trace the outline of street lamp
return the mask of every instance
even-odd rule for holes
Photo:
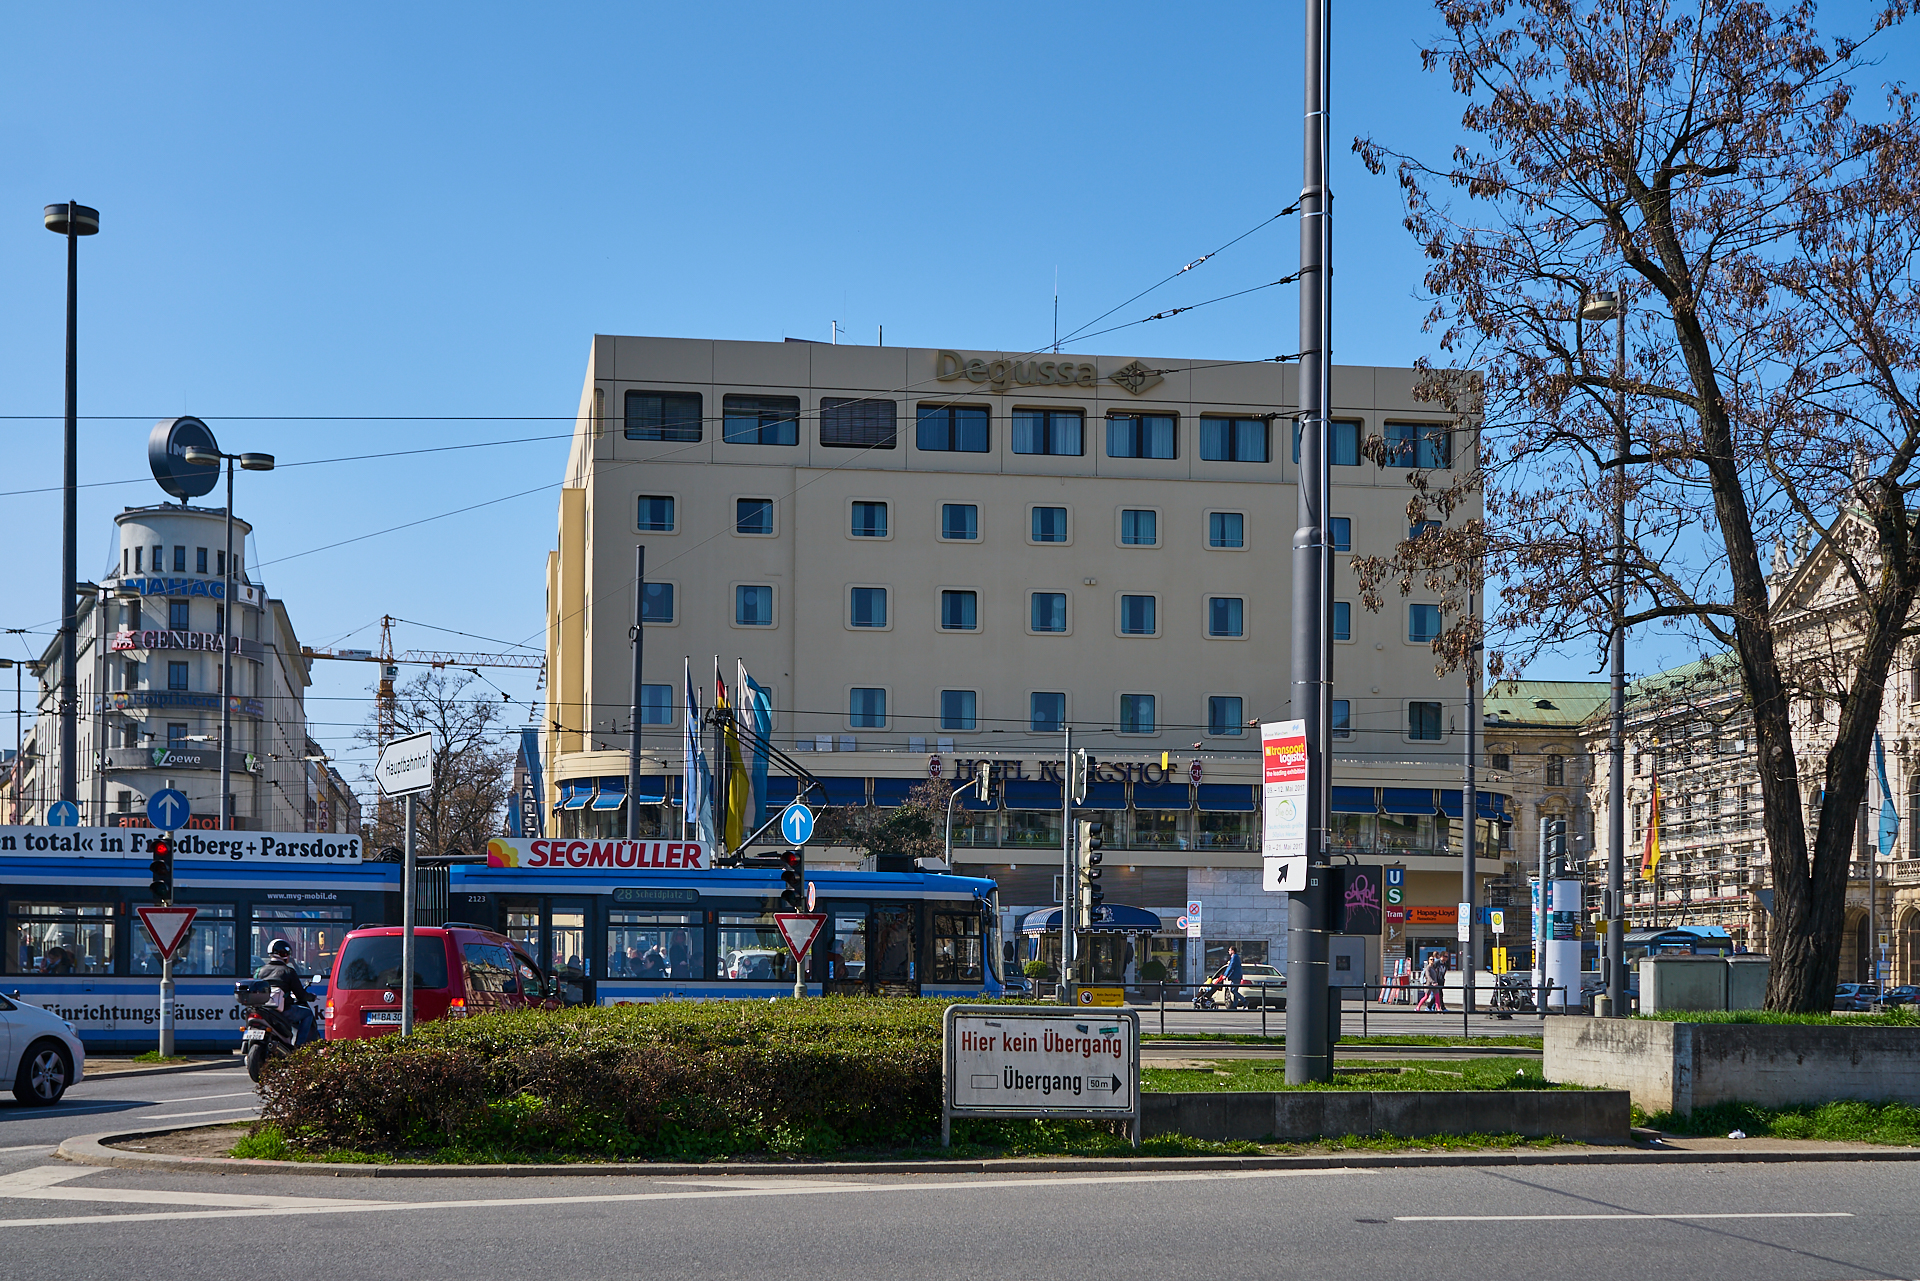
[[[223,459],[226,463],[224,590],[221,617],[222,658],[219,809],[221,830],[229,830],[231,826],[229,795],[232,692],[231,669],[231,638],[233,615],[234,556],[233,551],[233,482],[234,462],[250,472],[274,470],[275,462],[273,455],[261,453],[228,454],[198,446],[189,446],[184,453],[184,461],[191,466],[218,466]]]
[[[1616,329],[1616,480],[1612,515],[1614,555],[1611,577],[1609,609],[1612,626],[1610,639],[1609,792],[1608,842],[1609,864],[1605,912],[1607,939],[1605,983],[1610,1015],[1620,1017],[1626,1013],[1623,911],[1624,886],[1625,806],[1624,761],[1626,490],[1625,461],[1630,445],[1626,415],[1625,299],[1614,291],[1594,291],[1582,299],[1581,318],[1592,322],[1614,321]]]
[[[58,711],[60,728],[60,800],[74,802],[77,788],[77,763],[75,753],[77,706],[76,684],[77,570],[77,239],[99,233],[98,210],[70,202],[44,206],[44,226],[67,239],[67,293],[64,438],[62,602],[61,613],[61,697]]]

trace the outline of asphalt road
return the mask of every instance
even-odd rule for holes
[[[1094,1279],[1404,1278],[1426,1281],[1590,1281],[1674,1273],[1695,1281],[1821,1281],[1920,1276],[1920,1163],[991,1176],[987,1175],[652,1179],[640,1177],[406,1180],[154,1174],[10,1159],[0,1175],[0,1243],[10,1276],[129,1276],[188,1267],[196,1278],[526,1277],[641,1279],[840,1278]]]
[[[18,1168],[20,1161],[47,1157],[62,1140],[82,1133],[97,1132],[117,1127],[137,1128],[156,1121],[177,1121],[181,1126],[226,1119],[243,1120],[255,1114],[257,1099],[237,1057],[232,1066],[202,1071],[152,1075],[87,1077],[70,1089],[61,1103],[51,1107],[22,1107],[9,1092],[0,1094],[0,1170]]]

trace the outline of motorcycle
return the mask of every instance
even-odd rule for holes
[[[1498,975],[1489,1010],[1492,1017],[1509,1021],[1515,1013],[1535,1013],[1534,994],[1530,982],[1531,975],[1523,972]]]
[[[273,1003],[278,991],[264,980],[241,980],[235,984],[235,1000],[248,1011],[241,1040],[244,1062],[250,1079],[257,1084],[269,1057],[284,1057],[295,1052],[296,1027],[288,1015]]]

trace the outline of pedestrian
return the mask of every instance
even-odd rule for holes
[[[1432,1002],[1431,1008],[1437,1012],[1445,1013],[1444,996],[1444,979],[1447,969],[1447,955],[1444,950],[1436,949],[1428,962],[1426,977]]]
[[[1243,977],[1243,969],[1241,959],[1236,946],[1230,946],[1223,976],[1230,1002],[1230,1007],[1237,1010],[1245,1008],[1240,989]]]

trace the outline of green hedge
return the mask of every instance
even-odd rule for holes
[[[589,1008],[555,1013],[527,1012],[424,1024],[411,1036],[326,1043],[270,1065],[263,1079],[261,1120],[307,1151],[569,1153],[624,1157],[700,1157],[742,1152],[815,1152],[910,1143],[939,1132],[942,1001],[833,998],[763,1003],[731,1001]]]

